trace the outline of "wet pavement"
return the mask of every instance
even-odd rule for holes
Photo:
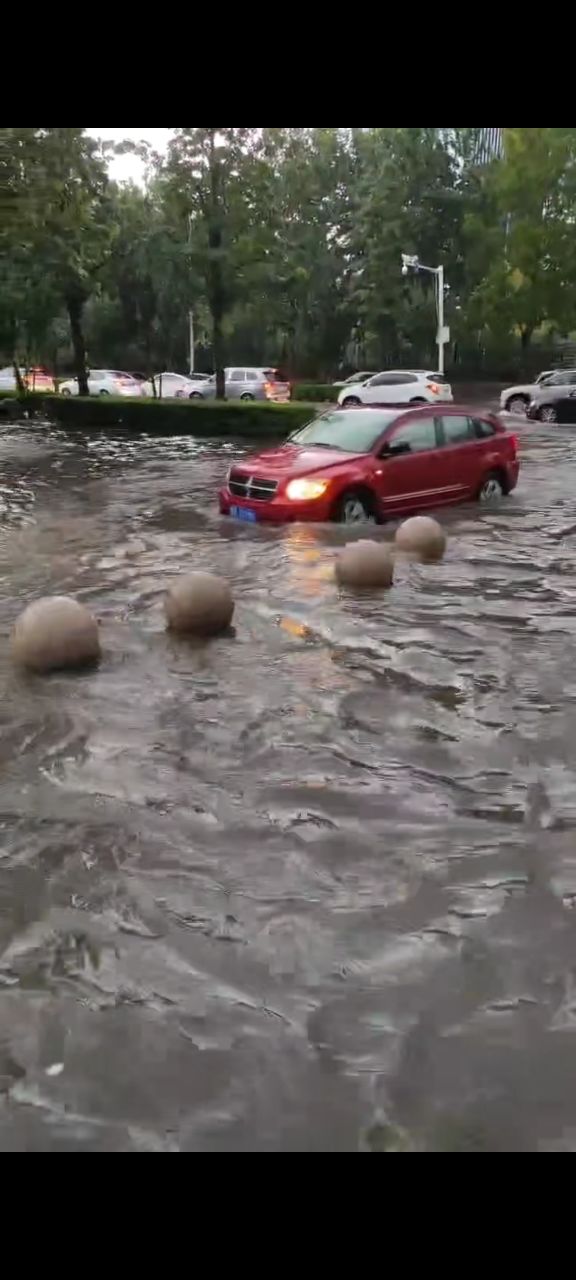
[[[40,428],[3,430],[0,442],[0,1151],[571,1151],[576,1149],[576,450],[571,430],[523,426],[523,480],[517,496],[491,509],[462,508],[444,516],[452,541],[443,566],[400,565],[391,595],[339,597],[330,572],[335,548],[344,540],[338,528],[243,529],[220,521],[211,497],[236,450],[214,443],[66,437]],[[25,602],[49,592],[76,594],[100,618],[106,657],[95,673],[35,679],[14,672],[6,649],[10,625]],[[238,603],[235,633],[207,644],[174,640],[164,634],[161,599],[167,577],[194,567],[221,571],[232,580]]]

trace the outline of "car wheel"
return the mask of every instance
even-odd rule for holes
[[[255,395],[248,393],[246,393],[241,396],[241,402],[255,402]]]
[[[343,407],[347,408],[356,407],[360,407],[362,403],[358,397],[347,397],[343,402]]]
[[[199,400],[203,400],[203,396],[200,392],[194,391],[189,396],[189,400],[194,401]]]
[[[538,412],[538,417],[540,421],[544,423],[555,424],[559,422],[559,414],[557,408],[553,405],[547,405],[541,407]]]
[[[101,398],[110,396],[110,392],[106,390],[102,390],[99,394]]]
[[[507,403],[506,408],[508,412],[520,416],[526,416],[530,402],[528,398],[523,396],[513,396]]]
[[[334,518],[337,522],[349,525],[368,523],[376,523],[374,504],[368,494],[356,491],[348,491],[339,500]]]
[[[417,397],[410,401],[411,405],[425,405],[428,403],[425,399],[421,397]]]
[[[72,392],[68,389],[63,389],[60,394],[64,397],[67,398],[71,398],[72,394]]]
[[[505,486],[501,476],[497,473],[491,473],[484,481],[479,492],[478,498],[481,503],[488,503],[503,498],[506,494]]]

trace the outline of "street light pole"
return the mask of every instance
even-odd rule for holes
[[[189,370],[191,376],[195,371],[195,329],[194,312],[191,307],[188,314],[189,330]],[[192,248],[192,236],[193,216],[190,212],[188,219],[188,244],[191,251]]]
[[[445,323],[445,294],[446,290],[445,277],[445,269],[443,265],[436,268],[429,267],[421,263],[418,256],[402,254],[403,273],[406,277],[412,272],[424,272],[434,275],[436,279],[437,295],[437,317],[438,325],[437,342],[439,353],[439,363],[438,374],[445,375],[445,344],[450,341],[450,335]]]
[[[438,372],[443,376],[445,372],[445,346],[446,338],[445,315],[445,272],[443,264],[437,270],[437,276],[439,296],[438,307],[438,322],[439,326],[438,335],[439,361],[439,367]]]

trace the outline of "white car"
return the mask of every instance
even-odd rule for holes
[[[42,368],[34,368],[27,370],[21,367],[19,371],[23,386],[29,391],[47,392],[54,393],[56,389],[53,377]],[[0,369],[0,392],[10,392],[15,394],[19,391],[13,366]]]
[[[196,398],[195,394],[202,385],[209,380],[208,375],[186,376],[171,371],[159,374],[142,384],[142,394],[152,399],[156,393],[156,398],[169,399],[185,399]]]
[[[0,370],[0,391],[16,392],[17,388],[16,380],[13,367],[9,366]],[[22,369],[21,371],[20,371],[23,378],[25,374]]]
[[[110,370],[91,370],[88,377],[89,395],[105,397],[112,396],[119,397],[140,398],[143,394],[142,388],[143,384],[128,373]],[[61,383],[60,394],[66,397],[79,396],[79,388],[77,378]]]
[[[362,405],[453,403],[452,387],[442,375],[418,370],[408,371],[387,371],[372,378],[366,383],[358,383],[344,388],[340,394],[338,403],[343,406],[350,407]]]
[[[573,385],[576,381],[576,371],[567,369],[552,371],[546,371],[540,374],[534,383],[520,385],[506,389],[501,396],[501,411],[511,413],[517,416],[525,416],[536,393],[547,385],[554,386]]]

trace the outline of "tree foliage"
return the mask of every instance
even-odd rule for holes
[[[429,277],[402,277],[401,253],[417,254],[429,265],[445,264],[449,288],[447,311],[457,351],[528,346],[536,333],[569,333],[576,325],[576,129],[506,129],[503,159],[479,169],[477,130],[426,128],[177,129],[166,158],[138,147],[147,162],[147,186],[117,186],[108,178],[106,150],[82,129],[0,129],[0,351],[6,360],[73,365],[83,381],[87,361],[155,372],[164,367],[187,367],[188,312],[194,311],[199,356],[205,369],[235,362],[284,364],[291,374],[327,379],[340,369],[430,362],[435,352],[435,298]]]

